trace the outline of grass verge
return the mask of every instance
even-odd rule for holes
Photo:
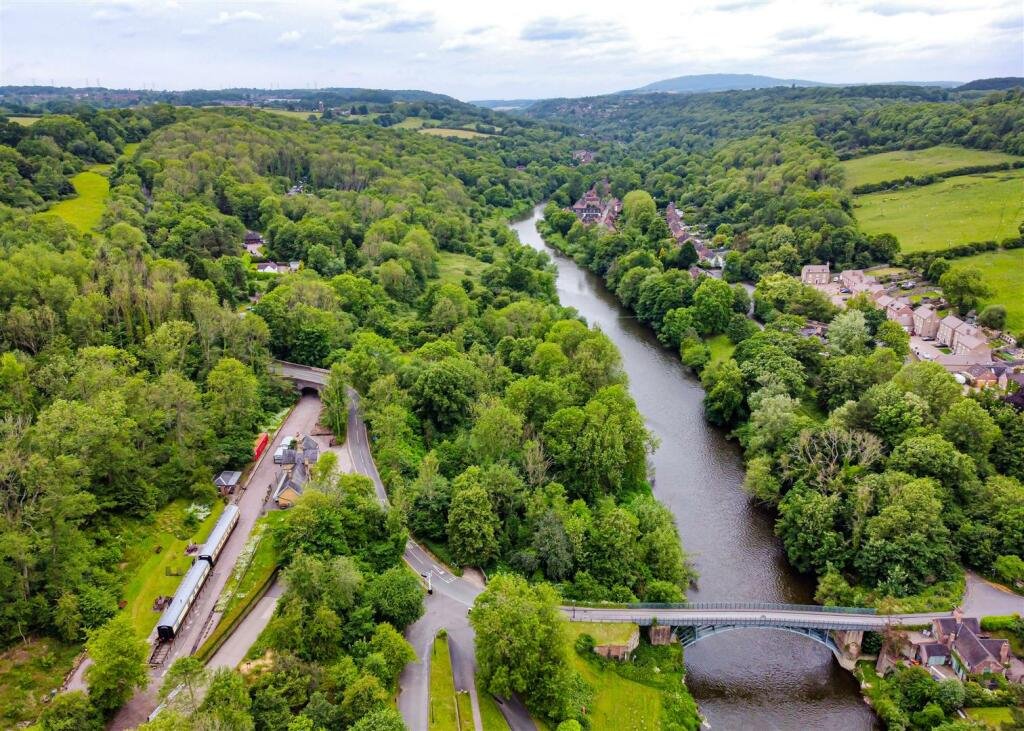
[[[451,731],[459,728],[453,675],[447,638],[443,634],[434,639],[430,668],[429,711],[429,731]]]
[[[981,707],[977,708],[965,708],[964,713],[972,720],[981,722],[987,727],[993,729],[998,729],[1003,728],[1004,723],[1008,728],[1013,719],[1011,709],[1007,707]]]
[[[481,690],[479,683],[477,687],[477,692],[480,709],[483,731],[509,731],[509,727],[501,711],[497,701],[488,693]]]
[[[278,557],[271,535],[271,527],[283,519],[284,511],[271,511],[258,520],[239,556],[233,572],[217,602],[216,609],[221,615],[217,625],[197,651],[196,656],[205,661],[213,655],[252,605],[256,602],[273,579],[278,566]]]

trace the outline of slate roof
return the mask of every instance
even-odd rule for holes
[[[239,471],[222,471],[214,480],[214,484],[218,486],[228,487],[235,486],[240,482],[241,472]]]

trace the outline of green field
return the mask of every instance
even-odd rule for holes
[[[626,644],[637,630],[637,625],[632,623],[594,622],[574,622],[571,626],[573,631],[577,634],[585,633],[594,638],[596,645],[615,644]]]
[[[407,117],[397,124],[393,125],[393,128],[398,129],[419,129],[423,128],[427,120],[421,117]]]
[[[653,730],[661,728],[662,704],[661,693],[655,688],[628,680],[617,674],[610,666],[603,669],[579,656],[570,645],[569,654],[573,665],[594,690],[594,701],[589,713],[591,728],[595,731]],[[590,632],[591,626],[572,622],[569,627],[571,643],[581,634]]]
[[[709,349],[711,354],[711,360],[709,364],[713,364],[722,362],[731,357],[736,346],[730,341],[726,335],[719,334],[708,338],[705,342]]]
[[[43,704],[50,691],[59,689],[65,675],[71,668],[74,659],[82,649],[80,645],[66,645],[52,638],[33,638],[25,642],[19,643],[0,653],[0,727],[11,729],[38,718],[43,709]]]
[[[185,548],[190,542],[199,543],[206,538],[223,509],[223,503],[216,501],[207,516],[197,525],[190,525],[186,519],[189,502],[181,498],[169,504],[157,513],[153,524],[139,524],[131,538],[122,571],[130,577],[122,598],[127,602],[125,609],[130,615],[137,634],[144,638],[151,632],[160,615],[152,609],[156,597],[172,595],[181,581],[182,575],[167,575],[168,570],[183,574],[192,563],[192,557],[185,554]]]
[[[420,131],[425,134],[435,136],[450,137],[468,139],[493,136],[472,130],[437,127],[432,127],[430,128],[422,128]]]
[[[848,189],[861,185],[899,179],[908,176],[915,177],[969,166],[989,165],[1016,161],[1022,159],[1006,153],[971,149],[949,145],[940,145],[920,150],[902,150],[877,154],[845,161],[840,163],[845,175],[845,182]]]
[[[321,117],[321,113],[317,111],[290,110],[274,108],[264,108],[262,111],[297,119],[308,120],[309,115],[312,115],[317,118]]]
[[[457,714],[454,682],[447,638],[439,635],[434,641],[430,666],[429,710],[430,713],[429,726],[430,731],[456,731],[459,727]]]
[[[987,174],[953,177],[931,185],[905,189],[895,192],[882,192],[858,196],[855,200],[855,215],[862,230],[869,234],[890,233],[898,237],[903,252],[938,250],[962,243],[990,240],[1001,240],[1017,233],[1018,226],[1024,218],[1024,169]]]
[[[9,116],[8,119],[13,122],[26,126],[30,126],[36,123],[42,117],[36,116]]]
[[[955,268],[972,267],[980,270],[986,283],[993,289],[993,296],[985,300],[982,304],[1001,304],[1007,308],[1007,331],[1016,334],[1024,331],[1024,264],[1024,248],[983,253],[969,257],[957,259],[952,263]]]
[[[1011,709],[1007,707],[981,707],[977,708],[965,708],[964,712],[970,719],[982,722],[989,728],[994,729],[999,729],[1003,727],[1003,724],[1010,725],[1013,719]]]
[[[439,255],[438,268],[439,277],[442,282],[459,284],[465,276],[475,279],[486,268],[487,264],[469,255],[458,253],[441,251]]]
[[[99,172],[104,171],[110,166],[95,166],[91,169],[77,174],[71,178],[71,182],[77,193],[76,197],[62,201],[48,209],[47,213],[55,214],[82,232],[86,232],[94,228],[99,222],[105,209],[106,199],[109,193],[109,180]]]

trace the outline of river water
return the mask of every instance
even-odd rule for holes
[[[544,206],[538,206],[530,217],[511,224],[524,244],[550,253],[558,269],[557,290],[562,305],[575,308],[590,324],[601,328],[620,349],[631,392],[647,424],[661,443],[652,456],[655,496],[674,513],[684,547],[700,574],[699,589],[687,592],[690,601],[752,600],[785,603],[813,603],[813,585],[789,567],[773,530],[773,519],[750,503],[742,489],[743,469],[739,448],[703,420],[701,385],[674,353],[662,347],[649,328],[635,320],[604,285],[601,279],[545,245],[535,227]],[[863,702],[854,677],[839,667],[828,649],[805,637],[780,631],[737,630],[703,640],[686,651],[687,683],[713,729],[799,730],[810,729],[876,729],[874,713]]]

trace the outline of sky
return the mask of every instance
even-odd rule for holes
[[[466,100],[582,96],[634,88],[667,77],[704,73],[751,73],[838,83],[937,80],[965,81],[992,76],[1024,76],[1024,0],[1013,0],[589,0],[294,0],[290,2],[182,0],[0,0],[0,85],[41,84],[169,89],[248,87],[274,88],[357,87],[430,90]]]

